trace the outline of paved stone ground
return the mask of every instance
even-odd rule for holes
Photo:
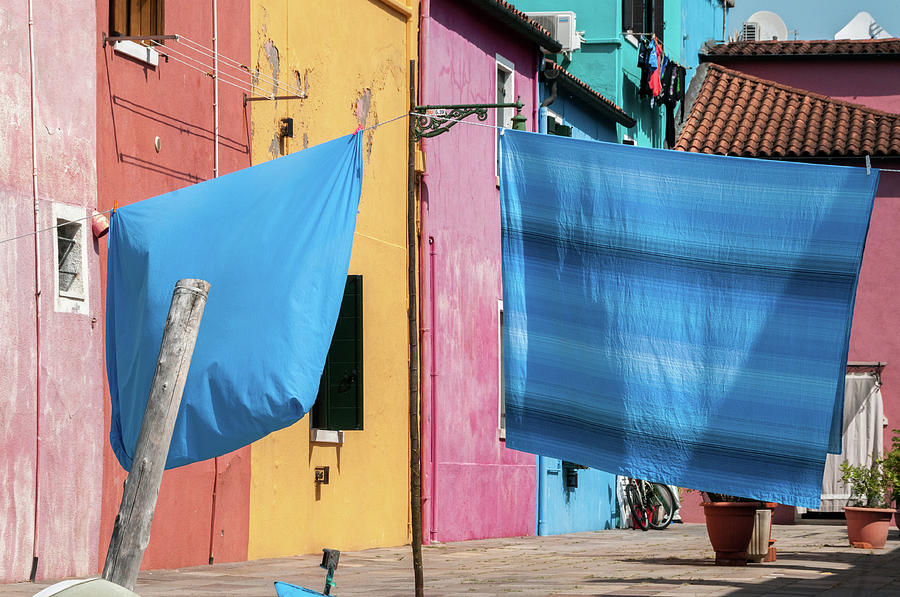
[[[777,562],[735,567],[715,567],[704,525],[673,525],[665,531],[604,531],[548,537],[527,537],[471,541],[431,546],[424,549],[426,594],[433,596],[484,596],[501,594],[566,597],[580,595],[659,596],[722,596],[794,595],[859,596],[900,596],[900,536],[893,526],[885,550],[862,550],[849,548],[843,523],[774,527],[778,557]],[[322,590],[325,572],[318,568],[320,555],[305,556],[141,573],[136,590],[143,597],[169,596],[274,597],[273,580],[280,580]],[[341,553],[334,595],[413,595],[411,555],[408,546]],[[51,583],[0,585],[0,595],[29,596]]]

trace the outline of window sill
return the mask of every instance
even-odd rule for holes
[[[344,443],[344,432],[340,431],[311,428],[310,431],[310,442],[315,443],[341,445]]]
[[[153,67],[157,67],[159,62],[159,53],[152,48],[130,40],[123,40],[114,43],[113,48],[115,52],[131,58],[137,61]]]
[[[634,34],[630,33],[626,33],[625,36],[626,41],[636,48],[637,48],[639,44],[638,39]]]

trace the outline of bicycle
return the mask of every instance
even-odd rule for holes
[[[625,502],[632,516],[633,527],[646,531],[649,527],[655,530],[663,530],[671,524],[676,510],[676,500],[670,488],[666,485],[658,483],[653,483],[643,480],[630,478],[625,486]]]

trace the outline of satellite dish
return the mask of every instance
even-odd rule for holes
[[[758,24],[758,41],[773,40],[779,40],[783,41],[788,39],[788,30],[783,20],[775,13],[768,11],[758,11],[749,17],[746,21]]]

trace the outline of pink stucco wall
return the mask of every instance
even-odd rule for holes
[[[38,557],[37,579],[91,574],[96,569],[100,511],[103,429],[102,378],[100,308],[98,246],[87,229],[87,308],[78,313],[56,312],[53,255],[56,250],[53,232],[40,233],[41,327],[40,368],[38,362],[35,290],[34,236],[0,244],[0,327],[0,386],[6,390],[0,410],[0,581],[28,580],[34,555]],[[36,136],[40,229],[54,225],[53,204],[67,204],[88,217],[96,205],[96,88],[95,45],[98,41],[93,4],[35,1],[33,10],[37,113]],[[0,136],[0,241],[33,231],[32,162],[29,48],[27,3],[23,1],[0,5]],[[41,442],[35,438],[39,422]],[[38,375],[41,388],[38,407]]]
[[[458,124],[448,132],[422,142],[428,165],[420,186],[422,217],[421,283],[424,525],[425,540],[450,541],[485,537],[525,535],[535,533],[535,456],[507,449],[499,436],[499,301],[501,294],[500,206],[494,166],[495,132],[489,128]],[[535,130],[534,113],[538,48],[475,10],[447,0],[432,0],[423,7],[420,104],[495,103],[496,53],[515,64],[515,91],[523,99],[529,130]],[[493,113],[486,122],[494,124]]]
[[[887,112],[900,113],[900,58],[867,59],[822,58],[797,60],[716,60],[718,64],[755,76],[813,92],[864,105]]]

